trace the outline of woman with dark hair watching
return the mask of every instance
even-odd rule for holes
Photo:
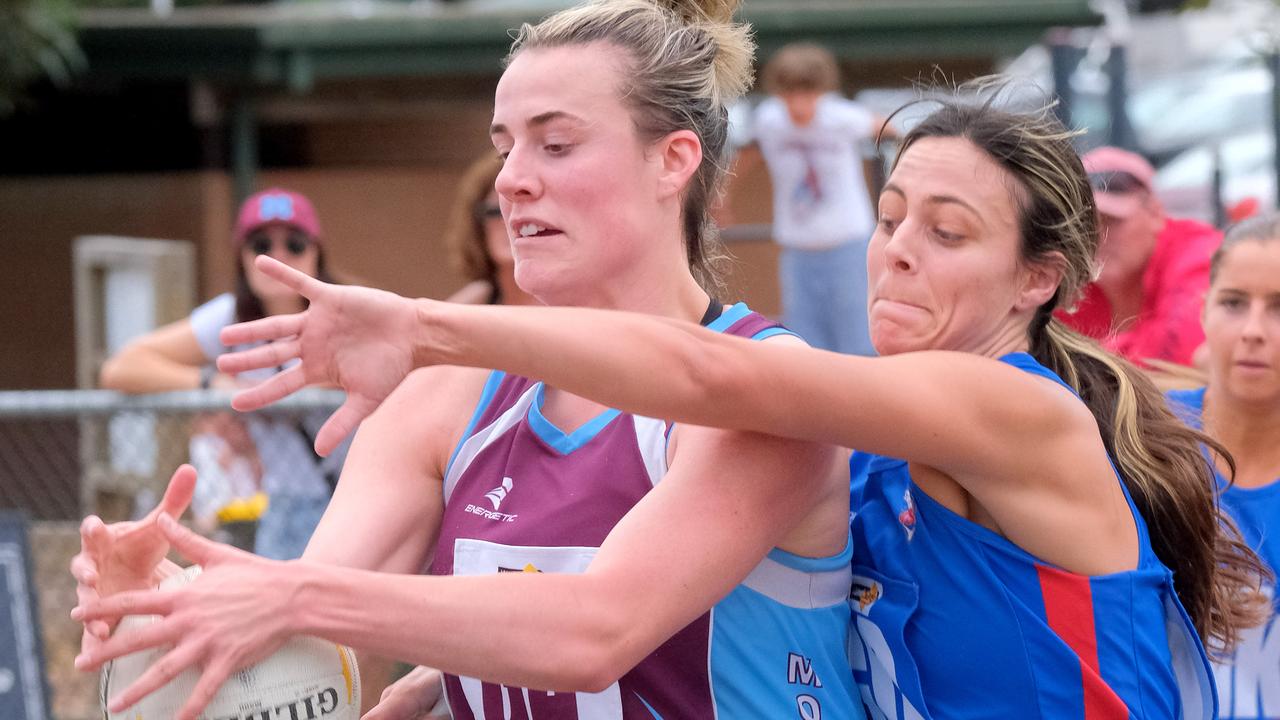
[[[237,271],[235,292],[222,294],[195,309],[190,316],[135,339],[101,366],[100,386],[130,393],[149,393],[201,388],[239,389],[271,376],[272,370],[239,373],[233,376],[216,372],[213,360],[230,349],[219,340],[220,330],[234,323],[298,312],[306,308],[305,298],[258,270],[252,260],[266,254],[310,276],[331,282],[325,266],[321,228],[313,204],[300,193],[274,188],[254,194],[241,205],[231,237]],[[252,549],[263,556],[279,559],[299,558],[324,510],[341,466],[343,452],[327,458],[317,457],[310,446],[323,419],[323,412],[300,417],[239,417],[222,413],[199,418],[195,448],[201,444],[200,435],[217,435],[225,445],[223,456],[251,457],[268,504],[258,521]],[[251,503],[241,506],[231,519],[251,518],[262,509]]]
[[[1280,245],[1280,214],[1271,213],[1245,220],[1229,229],[1211,261],[1209,290],[1202,316],[1207,348],[1207,385],[1195,389],[1171,391],[1168,395],[1174,407],[1194,427],[1202,429],[1230,453],[1215,455],[1221,505],[1239,526],[1246,541],[1273,570],[1280,564],[1280,542],[1272,538],[1280,528]],[[1275,634],[1275,586],[1267,586],[1273,602],[1265,625],[1245,630],[1234,653],[1214,660],[1221,715],[1225,719],[1280,717],[1280,650]]]
[[[537,304],[537,300],[521,289],[515,280],[515,260],[495,188],[495,182],[502,167],[501,159],[493,153],[487,153],[468,167],[458,185],[457,196],[445,234],[445,241],[452,255],[456,268],[468,282],[465,286],[449,297],[448,301],[472,304],[492,304],[523,305]]]
[[[1031,115],[1006,112],[988,104],[945,104],[906,135],[881,198],[868,261],[871,330],[880,358],[851,357],[804,348],[754,345],[659,319],[581,309],[464,307],[325,285],[266,261],[262,268],[312,299],[310,311],[227,330],[236,340],[288,338],[285,343],[223,359],[226,367],[260,367],[300,357],[302,364],[239,396],[238,407],[257,407],[309,383],[341,380],[351,399],[320,436],[321,451],[414,367],[435,364],[494,366],[526,374],[635,413],[860,448],[852,463],[854,557],[852,666],[864,700],[878,717],[1054,717],[1211,718],[1216,713],[1210,671],[1200,639],[1213,650],[1228,649],[1269,610],[1258,589],[1265,571],[1217,507],[1212,468],[1199,449],[1207,437],[1179,423],[1143,374],[1052,318],[1088,280],[1098,240],[1097,215],[1088,179],[1065,130],[1048,110]]]

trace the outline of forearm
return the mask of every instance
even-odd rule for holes
[[[523,575],[518,573],[478,577],[442,577],[395,575],[337,568],[299,561],[289,565],[299,591],[294,631],[361,648],[377,654],[503,684],[559,691],[600,690],[627,669],[617,665],[627,643],[624,619],[611,617],[591,587],[599,581],[586,575]],[[642,649],[630,653],[636,662],[647,652]]]
[[[543,308],[469,307],[419,301],[420,329],[413,354],[420,365],[448,364],[497,369],[546,381],[549,385],[635,414],[683,422],[736,429],[767,430],[747,423],[757,419],[746,405],[752,402],[752,393],[742,392],[750,381],[749,369],[741,361],[754,344],[709,332],[692,323],[635,314],[576,308]]]
[[[111,359],[104,363],[99,380],[102,388],[137,394],[196,389],[200,388],[201,368],[191,365],[185,365],[145,352],[136,352]]]

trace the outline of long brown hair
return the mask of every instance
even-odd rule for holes
[[[1022,192],[1014,193],[1020,212],[1021,255],[1025,263],[1056,263],[1064,273],[1056,295],[1037,310],[1028,330],[1031,354],[1077,391],[1097,421],[1105,446],[1147,527],[1155,554],[1172,571],[1176,592],[1206,645],[1217,652],[1233,647],[1242,628],[1261,623],[1270,611],[1270,602],[1257,591],[1269,571],[1242,540],[1232,521],[1219,509],[1214,467],[1200,448],[1204,446],[1231,460],[1221,444],[1180,422],[1167,408],[1164,396],[1140,370],[1054,319],[1054,310],[1071,304],[1093,275],[1093,260],[1100,237],[1096,207],[1087,175],[1070,141],[1073,133],[1064,128],[1047,106],[1037,113],[1014,113],[995,107],[1001,93],[987,80],[976,101],[939,100],[940,108],[911,130],[902,141],[898,158],[916,141],[930,137],[965,138],[986,153],[1015,178]]]
[[[487,152],[468,166],[458,183],[455,199],[444,235],[444,239],[456,268],[468,282],[482,280],[489,282],[493,287],[497,287],[497,268],[487,249],[484,219],[481,214],[483,204],[488,195],[495,192],[495,183],[502,166],[501,158],[495,152]]]

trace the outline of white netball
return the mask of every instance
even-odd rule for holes
[[[201,715],[201,720],[358,720],[361,706],[359,676],[354,655],[350,648],[312,637],[296,636],[268,658],[233,675],[227,680]],[[187,670],[131,708],[119,713],[112,713],[106,710],[107,700],[128,686],[171,648],[161,647],[122,657],[104,665],[100,682],[103,717],[109,720],[172,720],[191,694],[200,677],[196,669]],[[117,633],[140,627],[157,620],[157,616],[129,616],[122,619]],[[199,566],[192,566],[183,573],[167,579],[161,588],[175,587],[191,581],[200,571]]]

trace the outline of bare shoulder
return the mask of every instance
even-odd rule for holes
[[[480,396],[489,374],[487,370],[452,366],[437,366],[416,370],[408,375],[370,418],[378,417],[381,422],[419,426],[449,426],[461,415],[461,425],[465,425]]]
[[[429,465],[441,469],[466,426],[480,397],[489,374],[487,370],[450,366],[437,366],[416,370],[408,376],[361,426],[362,435],[382,436],[415,446]]]

